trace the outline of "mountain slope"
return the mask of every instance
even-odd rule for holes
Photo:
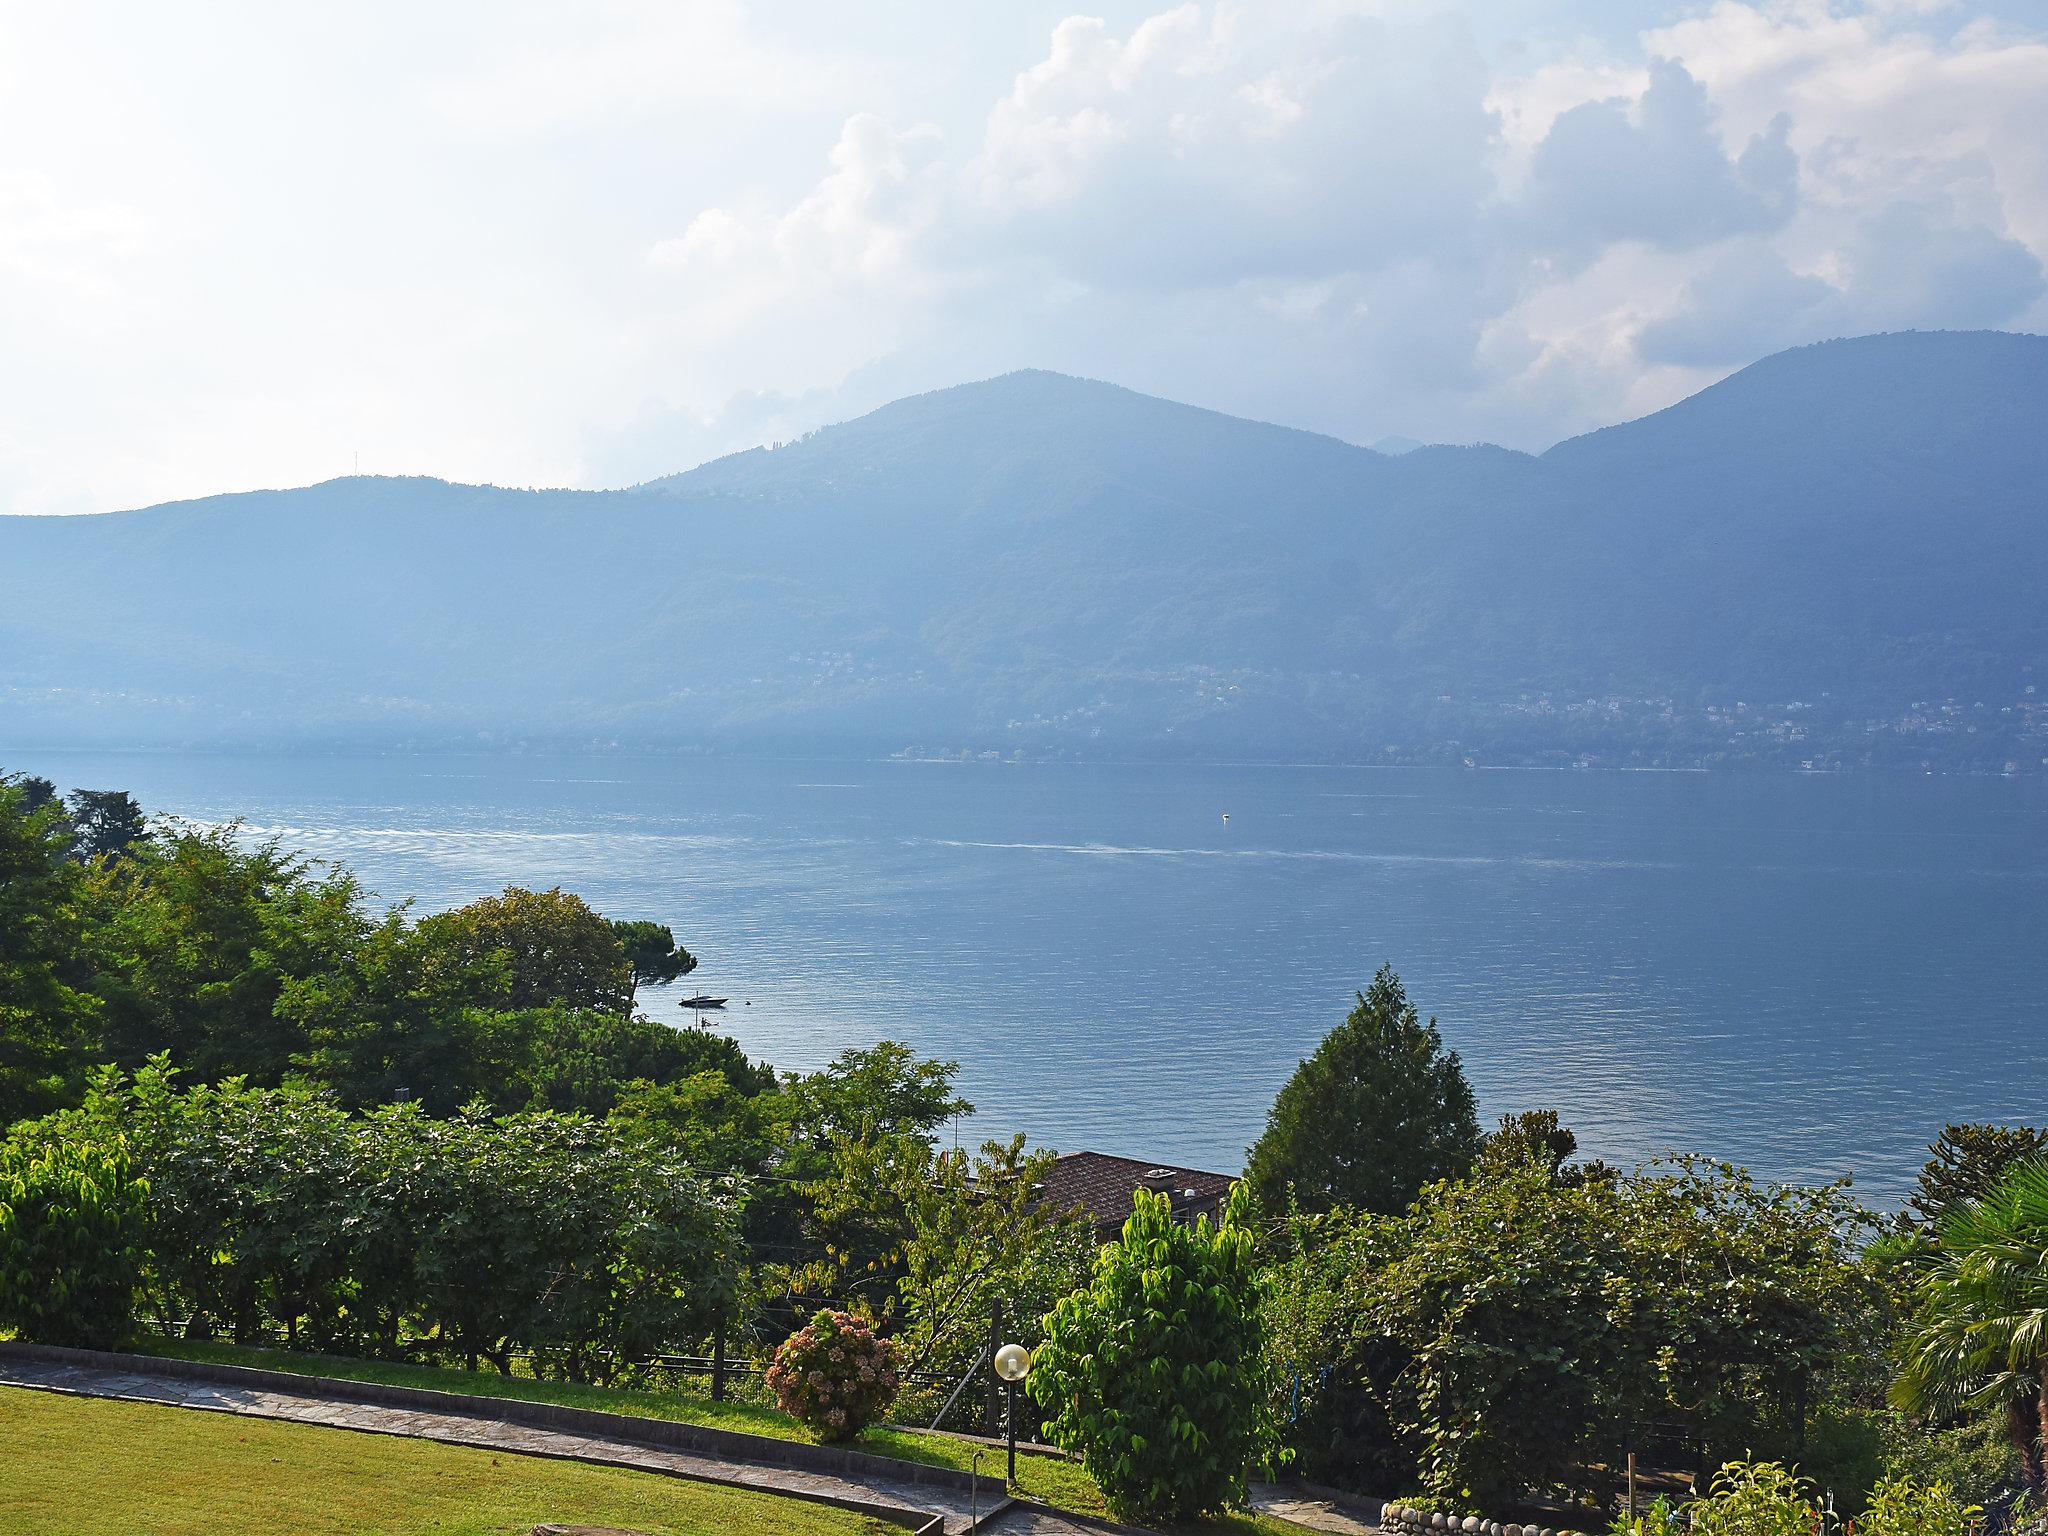
[[[1420,448],[1395,456],[1056,375],[1027,372],[905,400],[780,448],[739,454],[623,493],[519,492],[422,480],[356,479],[87,518],[0,521],[0,742],[614,740],[685,746],[887,750],[918,744],[1000,751],[1542,757],[1585,750],[1656,761],[1823,754],[1915,761],[1931,744],[1871,728],[1924,700],[1988,700],[1989,726],[1933,748],[1998,765],[2029,748],[2031,681],[2048,660],[2048,340],[1989,333],[1868,337],[1778,354],[1655,416],[1569,441],[1536,458],[1497,449]],[[1735,700],[1813,706],[1790,727],[1729,724]]]

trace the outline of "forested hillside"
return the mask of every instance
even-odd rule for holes
[[[2048,755],[2048,717],[2036,688],[2048,654],[2048,339],[1992,333],[1913,333],[1830,343],[1773,356],[1662,413],[1526,455],[1488,447],[1415,449],[1398,457],[1056,375],[1025,372],[898,402],[861,419],[623,492],[531,492],[368,477],[79,519],[0,518],[0,740],[16,744],[609,742],[680,748],[1514,760],[1868,762],[2038,770]]]

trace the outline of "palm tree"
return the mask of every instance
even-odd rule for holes
[[[1919,1307],[1904,1340],[1905,1356],[1892,1390],[1893,1403],[1904,1411],[1942,1416],[2002,1406],[2031,1490],[2043,1491],[2042,1427],[2048,1420],[2048,1160],[2017,1163],[1986,1197],[1956,1206],[1941,1219],[1935,1260],[1919,1282]]]

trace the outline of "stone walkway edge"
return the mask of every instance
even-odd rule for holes
[[[627,1468],[824,1504],[935,1536],[949,1528],[944,1513],[856,1496],[850,1485],[876,1483],[927,1487],[943,1505],[979,1505],[979,1519],[958,1528],[980,1528],[1020,1508],[996,1478],[845,1449],[654,1419],[524,1400],[470,1395],[159,1356],[65,1348],[0,1340],[0,1384],[158,1404],[164,1397],[50,1375],[38,1366],[68,1374],[181,1381],[538,1430],[577,1441],[571,1450],[524,1444],[513,1453]],[[621,1452],[640,1450],[679,1453],[722,1464],[722,1470],[668,1468],[626,1455],[606,1455],[601,1441],[616,1441]],[[449,1441],[451,1436],[370,1424],[327,1421],[333,1427]],[[773,1474],[784,1467],[804,1479],[848,1479],[848,1492],[778,1481]],[[173,1405],[307,1421],[303,1416],[187,1401]],[[455,1438],[451,1441],[508,1450],[513,1447]]]

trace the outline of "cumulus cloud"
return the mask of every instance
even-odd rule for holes
[[[1317,277],[1386,266],[1420,255],[1457,261],[1473,233],[1472,210],[1491,190],[1487,166],[1496,128],[1483,104],[1485,71],[1470,36],[1457,20],[1394,20],[1381,15],[1337,14],[1307,25],[1265,8],[1183,5],[1116,37],[1101,21],[1072,18],[1055,30],[1046,59],[1024,72],[990,113],[984,140],[962,171],[962,215],[979,226],[979,240],[1037,255],[1070,280],[1147,288]]]
[[[823,0],[606,0],[572,11],[530,0],[455,0],[433,28],[399,0],[362,0],[345,28],[313,10],[178,12],[127,1],[118,30],[84,7],[0,8],[0,350],[0,510],[86,509],[343,472],[353,466],[524,482],[621,483],[867,409],[897,395],[1034,364],[1350,437],[1504,441],[1526,447],[1660,406],[1769,350],[1830,335],[1909,326],[2048,327],[2048,19],[2013,0],[1666,0],[1638,33],[1625,6],[1569,0],[1506,10],[1425,0],[1119,0],[1103,17],[912,0],[852,9]]]
[[[1556,53],[1521,78],[1502,77],[1456,16],[1400,7],[1181,5],[1122,30],[1088,17],[1063,21],[966,143],[856,118],[812,193],[779,211],[707,210],[656,258],[702,274],[699,253],[722,250],[755,277],[714,307],[722,318],[800,316],[839,375],[880,354],[916,357],[936,333],[982,335],[990,366],[1042,362],[1350,435],[1493,436],[1532,445],[1671,398],[1778,346],[1867,328],[2021,324],[2040,306],[2048,208],[2038,132],[2015,145],[2013,131],[2048,110],[2048,45],[2035,36],[1959,28],[1938,39],[1913,5],[1841,11],[1812,0],[1720,0],[1709,12],[1633,40],[1636,55]],[[872,323],[836,326],[810,304],[822,290]]]
[[[1646,87],[1638,97],[1587,102],[1560,113],[1536,148],[1524,204],[1534,236],[1552,246],[1590,255],[1619,240],[1638,239],[1669,248],[1689,248],[1720,237],[1778,227],[1792,214],[1798,198],[1798,162],[1788,143],[1790,119],[1780,113],[1733,158],[1725,154],[1705,88],[1679,64],[1661,59],[1650,70]]]

